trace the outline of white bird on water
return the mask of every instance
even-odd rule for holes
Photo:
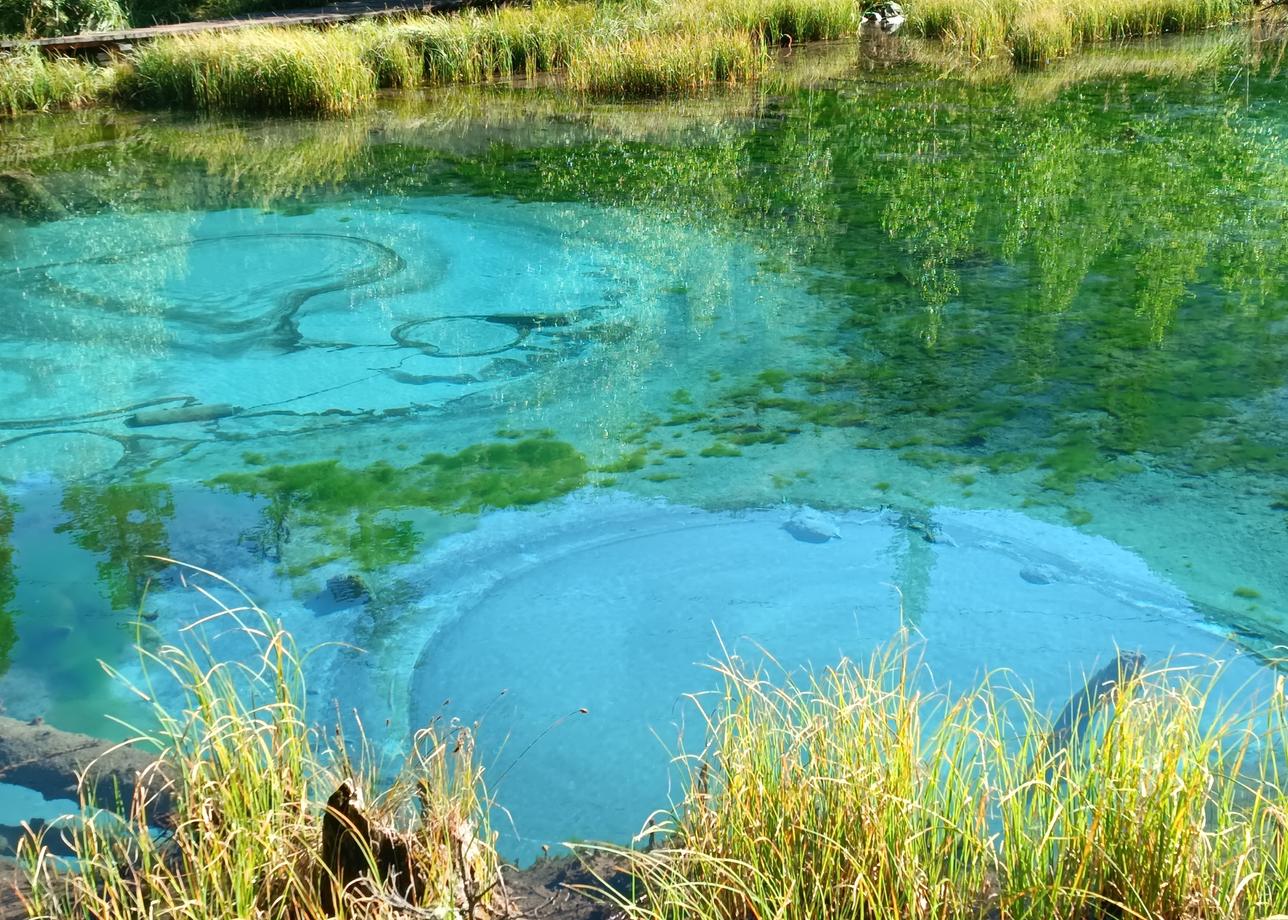
[[[867,10],[862,14],[861,30],[877,29],[883,34],[894,34],[903,24],[906,18],[900,5],[892,0],[886,0]]]

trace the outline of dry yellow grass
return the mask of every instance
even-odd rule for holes
[[[689,778],[683,803],[651,828],[665,843],[641,852],[608,847],[633,868],[638,884],[631,897],[613,898],[629,920],[741,920],[756,916],[781,920],[992,917],[1043,920],[1113,916],[1152,920],[1265,920],[1288,911],[1288,847],[1285,842],[1288,705],[1282,688],[1247,708],[1227,709],[1216,689],[1217,665],[1168,666],[1123,679],[1061,734],[1025,690],[1009,688],[999,675],[962,695],[936,693],[903,637],[862,665],[846,663],[799,683],[752,672],[735,660],[718,665],[725,692],[704,707],[706,748],[682,760]]]

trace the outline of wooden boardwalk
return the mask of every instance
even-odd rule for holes
[[[468,0],[347,0],[315,8],[258,13],[235,18],[180,23],[25,40],[0,40],[0,51],[10,51],[18,48],[35,46],[50,54],[73,54],[90,56],[126,51],[136,44],[164,36],[239,29],[256,26],[323,25],[412,12],[447,12],[476,4]]]

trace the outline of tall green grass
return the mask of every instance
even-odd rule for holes
[[[392,786],[372,800],[373,772],[366,757],[351,754],[340,734],[322,738],[303,709],[304,688],[299,655],[281,626],[243,597],[244,603],[223,605],[202,624],[227,649],[228,635],[237,635],[250,652],[241,661],[222,660],[196,639],[189,648],[167,645],[141,652],[147,678],[132,691],[152,705],[155,727],[139,732],[139,742],[158,751],[158,772],[174,782],[173,811],[163,820],[168,832],[159,835],[148,827],[159,819],[155,802],[137,793],[125,818],[104,813],[51,832],[65,834],[77,858],[70,866],[56,867],[36,839],[24,840],[19,850],[32,880],[31,916],[190,920],[217,918],[319,918],[327,916],[321,894],[330,877],[320,857],[322,805],[343,780],[350,778],[369,800],[365,815],[374,823],[405,831],[416,866],[424,873],[420,906],[453,917],[481,898],[482,910],[500,893],[482,894],[498,878],[499,866],[486,822],[487,808],[468,730],[427,728],[416,736],[413,751]],[[379,887],[364,894],[372,916],[379,916],[385,894]],[[213,584],[214,575],[194,570],[188,576],[208,579],[212,597],[231,586]],[[85,797],[80,804],[91,817],[97,804]]]
[[[117,75],[116,68],[98,67],[75,59],[61,58],[49,59],[32,49],[0,56],[0,113],[11,115],[29,111],[45,111],[60,107],[80,107],[97,101],[111,94]]]
[[[486,12],[468,11],[449,17],[425,17],[392,27],[424,57],[427,80],[435,83],[480,82],[499,77],[526,76],[567,66],[572,53],[601,29],[602,23],[595,6],[584,3],[567,4],[537,1],[531,8],[502,8]]]
[[[1283,680],[1261,708],[1224,710],[1211,668],[1163,668],[1121,686],[1068,748],[1052,741],[1050,719],[1028,695],[993,679],[960,697],[931,692],[904,642],[860,665],[843,664],[803,683],[771,681],[732,662],[719,666],[725,688],[717,705],[704,707],[709,746],[688,759],[688,789],[681,806],[650,830],[670,835],[661,847],[639,851],[616,850],[633,870],[638,884],[630,896],[604,891],[631,920],[873,918],[1097,918],[1265,920],[1288,912],[1288,790],[1284,768],[1288,737]]]
[[[769,58],[763,47],[744,32],[695,32],[677,36],[646,36],[621,43],[593,42],[573,55],[568,67],[567,84],[579,92],[596,96],[645,97],[697,90],[718,84],[744,83],[757,79],[769,66]]]
[[[941,41],[974,61],[1005,56],[1022,65],[1039,65],[1064,56],[1089,43],[1203,29],[1249,17],[1254,7],[1245,0],[1070,0],[1061,3],[1050,0],[922,0],[908,4],[909,32]]]
[[[383,88],[406,88],[418,85],[423,81],[425,72],[423,56],[407,39],[403,32],[385,27],[378,23],[366,22],[349,27],[347,31],[356,44],[363,64],[372,71],[374,85]]]
[[[835,39],[854,34],[859,25],[863,4],[840,0],[698,0],[689,4],[673,1],[657,4],[654,14],[655,29],[659,32],[670,31],[674,24],[710,30],[741,30],[766,43],[777,44]]]
[[[344,115],[352,113],[374,97],[378,70],[371,65],[374,43],[349,30],[318,31],[310,29],[268,28],[206,33],[162,39],[142,46],[133,58],[133,67],[121,85],[126,97],[143,106],[174,106],[208,112]]]

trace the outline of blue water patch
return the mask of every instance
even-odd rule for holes
[[[292,598],[273,591],[271,578],[242,571],[243,581],[262,586],[267,603],[304,647],[318,647],[308,664],[311,702],[360,712],[369,742],[396,764],[408,733],[436,721],[469,726],[500,805],[493,817],[506,856],[523,861],[586,833],[626,842],[680,795],[671,758],[701,750],[706,713],[718,704],[714,663],[731,659],[781,681],[848,659],[861,662],[908,629],[927,668],[925,689],[951,694],[972,689],[987,677],[1030,692],[1053,718],[1089,676],[1121,651],[1142,655],[1147,666],[1203,667],[1211,660],[1226,662],[1215,695],[1252,699],[1275,691],[1275,672],[1244,652],[1140,557],[1104,539],[1011,512],[940,509],[914,519],[888,510],[826,512],[810,509],[811,519],[836,533],[827,541],[800,540],[794,532],[803,508],[789,505],[723,512],[599,491],[579,493],[544,509],[486,513],[471,531],[442,540],[433,551],[394,572],[405,598],[394,610],[337,575],[314,598]],[[157,598],[162,634],[175,639],[210,606],[176,583]],[[228,604],[237,599],[227,588],[204,583]],[[240,640],[226,636],[226,655],[236,655]]]

